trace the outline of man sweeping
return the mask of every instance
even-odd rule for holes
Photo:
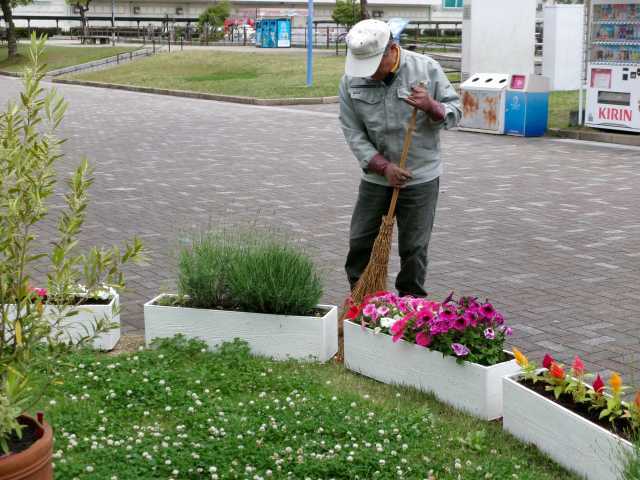
[[[349,248],[345,268],[352,291],[368,265],[375,240],[379,233],[383,216],[387,214],[395,186],[399,188],[396,211],[401,269],[396,279],[396,288],[400,295],[427,296],[424,286],[427,267],[427,251],[433,225],[439,189],[439,178],[442,173],[439,130],[457,125],[461,115],[459,97],[438,63],[429,57],[402,49],[392,38],[390,27],[383,21],[369,19],[361,21],[352,28],[346,38],[348,50],[344,74],[340,87],[340,119],[345,138],[363,171],[358,197],[351,222]],[[406,158],[405,169],[399,166],[406,128],[416,108],[415,127]]]

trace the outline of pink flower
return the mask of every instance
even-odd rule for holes
[[[504,329],[504,332],[506,336],[512,336],[513,334],[513,329],[510,327],[508,327]]]
[[[585,367],[583,361],[576,354],[572,368],[574,375],[579,376],[580,376],[584,375],[585,371]]]
[[[389,310],[389,309],[387,306],[383,305],[377,308],[377,314],[381,316],[385,316],[388,314]]]
[[[453,343],[451,346],[456,356],[460,357],[468,355],[470,351],[467,347],[461,344],[457,343]]]
[[[470,326],[476,327],[478,324],[478,316],[476,312],[473,312],[469,310],[467,310],[463,315],[467,325],[472,325]]]
[[[377,319],[377,310],[375,305],[370,303],[366,305],[362,311],[363,314],[368,317],[375,320],[376,317]]]
[[[458,317],[458,315],[455,308],[451,306],[446,306],[444,307],[443,307],[442,311],[439,316],[444,320],[451,322],[455,321]]]
[[[452,323],[453,328],[459,331],[464,331],[468,326],[469,325],[467,321],[464,316],[460,316],[455,319]]]
[[[482,315],[487,319],[489,320],[493,319],[496,315],[496,311],[492,304],[488,303],[484,303],[486,304],[483,304],[480,310]]]
[[[432,340],[430,336],[423,332],[418,332],[416,336],[416,341],[415,339],[416,344],[420,345],[421,346],[426,347],[430,344]]]
[[[492,328],[488,328],[484,330],[484,335],[486,339],[493,340],[495,339],[495,333],[493,329]]]
[[[390,331],[393,335],[392,339],[394,343],[400,340],[404,334],[408,320],[407,321],[408,316],[396,322],[391,326]]]
[[[493,319],[496,325],[502,325],[504,322],[504,318],[502,314],[498,312],[496,312],[494,319]],[[510,335],[509,333],[508,335]]]

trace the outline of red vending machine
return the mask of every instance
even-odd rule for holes
[[[635,132],[640,132],[640,0],[615,0],[615,4],[609,0],[592,0],[589,61],[587,73],[587,98],[585,124],[592,127]]]

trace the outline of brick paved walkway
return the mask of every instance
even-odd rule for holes
[[[640,150],[544,139],[525,139],[448,132],[443,135],[446,169],[431,250],[427,287],[437,299],[452,291],[488,297],[503,309],[517,333],[512,342],[537,357],[548,351],[567,362],[576,352],[584,356],[590,368],[621,370],[629,382],[640,384],[640,242],[640,191]],[[68,137],[66,171],[85,153],[97,168],[93,199],[84,236],[93,242],[118,242],[137,233],[152,251],[150,264],[129,273],[130,291],[125,293],[122,320],[132,328],[142,328],[142,303],[161,291],[171,289],[175,275],[173,256],[178,239],[185,230],[210,224],[257,221],[287,229],[305,241],[324,272],[327,302],[341,302],[348,288],[342,270],[347,244],[347,231],[360,175],[338,128],[335,106],[308,108],[254,107],[69,86],[62,88],[71,106],[61,132]],[[0,78],[0,105],[18,90],[16,80]],[[53,218],[43,233],[44,240],[53,229]],[[390,271],[398,271],[396,258]]]

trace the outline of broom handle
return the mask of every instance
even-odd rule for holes
[[[412,140],[412,135],[415,129],[418,108],[414,108],[405,135],[403,147],[399,164],[400,168],[404,168],[405,166],[411,144]],[[393,218],[394,215],[400,188],[395,186],[393,193],[388,213],[386,218]]]

